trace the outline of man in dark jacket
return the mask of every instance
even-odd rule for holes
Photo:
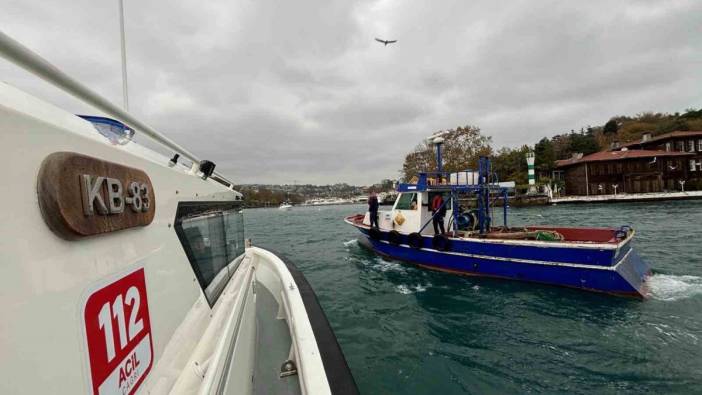
[[[444,202],[442,194],[438,193],[434,197],[431,202],[431,209],[433,216],[432,221],[435,233],[435,235],[438,234],[440,229],[442,235],[445,233],[444,222],[444,217],[447,211],[446,206]]]
[[[375,192],[373,192],[368,199],[368,203],[369,209],[368,208],[370,219],[370,226],[372,227],[379,228],[378,221],[378,212],[379,204],[377,196]]]

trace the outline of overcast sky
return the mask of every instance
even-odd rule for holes
[[[533,144],[542,137],[586,126],[603,124],[613,115],[655,111],[673,112],[702,106],[702,1],[395,1],[271,1],[267,0],[183,1],[125,0],[130,103],[133,114],[199,155],[215,162],[219,171],[240,183],[370,183],[397,176],[405,155],[425,137],[438,130],[472,123],[492,137],[495,147]],[[117,0],[22,1],[0,0],[0,29],[117,104],[122,103]],[[85,106],[1,59],[1,79],[73,112],[88,112]],[[375,37],[400,40],[386,47],[374,41]]]

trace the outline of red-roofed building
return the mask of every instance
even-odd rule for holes
[[[627,148],[619,150],[597,152],[586,156],[576,155],[569,159],[556,161],[556,168],[562,172],[562,177],[565,182],[565,195],[592,195],[603,194],[660,192],[668,190],[681,190],[680,180],[687,181],[690,177],[688,161],[695,158],[695,153],[658,150],[631,150]],[[699,172],[702,174],[702,165]]]
[[[557,161],[556,166],[565,182],[565,191],[567,195],[587,195],[625,193],[640,193],[670,191],[680,191],[683,187],[680,181],[684,182],[684,189],[689,190],[702,189],[702,131],[675,131],[656,136],[645,132],[641,139],[613,147],[608,151],[597,152],[587,156],[583,156]]]

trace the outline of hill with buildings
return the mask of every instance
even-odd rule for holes
[[[378,192],[393,190],[394,180],[386,179],[378,183],[368,186],[359,186],[349,185],[345,183],[339,183],[328,185],[298,184],[286,184],[282,185],[270,184],[255,184],[239,185],[234,188],[244,194],[244,199],[246,207],[257,207],[276,206],[285,201],[291,202],[294,204],[300,204],[306,201],[316,199],[331,199],[335,198],[346,199],[351,199],[359,196],[363,196],[373,191]]]
[[[536,156],[536,169],[544,176],[548,176],[553,169],[555,160],[566,159],[577,153],[581,153],[585,155],[612,148],[612,147],[641,139],[644,133],[650,133],[654,137],[675,131],[702,130],[702,110],[689,109],[682,113],[661,113],[645,112],[632,116],[615,116],[602,125],[582,127],[577,133],[574,129],[567,133],[558,134],[550,138],[544,138],[535,144],[534,149]]]
[[[689,109],[682,113],[661,113],[645,112],[632,116],[621,115],[613,117],[601,125],[595,126],[589,125],[563,133],[541,139],[532,146],[527,144],[516,148],[505,147],[497,149],[493,147],[491,137],[483,135],[478,126],[462,126],[448,130],[446,137],[444,160],[445,171],[456,171],[476,166],[477,158],[482,155],[492,155],[494,171],[504,180],[511,180],[523,187],[527,185],[527,167],[525,156],[527,152],[533,151],[536,157],[535,166],[538,177],[542,182],[548,182],[555,167],[556,161],[569,158],[576,154],[586,155],[608,149],[616,144],[623,144],[640,139],[644,133],[649,132],[654,137],[674,131],[702,130],[702,110]],[[401,172],[403,179],[408,180],[424,169],[435,169],[436,165],[432,148],[425,143],[421,143],[406,156]]]

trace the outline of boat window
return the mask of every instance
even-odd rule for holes
[[[243,213],[239,210],[225,211],[223,215],[225,224],[226,238],[228,257],[238,257],[243,254],[245,250],[244,243],[244,234]]]
[[[402,193],[398,198],[395,208],[397,210],[411,210],[416,208],[417,200],[417,193]]]
[[[178,208],[175,224],[176,233],[182,245],[194,272],[204,292],[210,306],[214,304],[244,255],[244,238],[243,215],[238,206],[233,207],[227,202],[213,202],[212,204],[202,203],[181,203]]]

